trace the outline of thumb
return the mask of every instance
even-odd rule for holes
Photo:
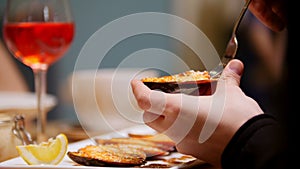
[[[244,67],[243,63],[240,60],[234,59],[230,61],[224,69],[222,74],[221,77],[222,79],[226,80],[227,84],[230,84],[238,86],[240,85],[240,80],[243,73]]]

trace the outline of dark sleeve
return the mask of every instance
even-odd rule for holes
[[[276,169],[287,168],[286,157],[285,151],[287,146],[286,141],[284,133],[279,124],[272,116],[266,114],[262,114],[254,117],[245,123],[237,132],[233,137],[225,149],[222,155],[222,168],[225,169]]]

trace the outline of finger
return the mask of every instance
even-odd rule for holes
[[[279,1],[272,1],[273,3],[272,10],[282,21],[286,26],[287,24],[287,5],[286,1],[282,1],[278,0]]]
[[[280,8],[276,8],[277,11],[274,12],[274,9],[272,9],[272,4],[271,5],[266,3],[265,1],[259,0],[253,0],[250,5],[249,8],[251,11],[261,22],[274,31],[278,31],[276,32],[283,30],[285,26],[285,22],[283,19],[283,15],[281,10],[279,11],[278,9]],[[274,2],[269,2],[272,3],[273,3]]]
[[[234,59],[235,60],[231,60],[226,67],[225,67],[221,76],[221,80],[222,79],[226,80],[226,84],[230,84],[234,85],[239,86],[241,77],[242,73],[243,75],[244,66],[242,62],[240,60]]]
[[[140,81],[136,80],[132,80],[131,82],[133,93],[135,97],[140,108],[143,110],[149,111],[156,114],[160,115],[164,112],[166,104],[166,98],[165,93],[158,91],[151,90],[145,85]]]
[[[135,80],[135,79],[131,81],[132,90],[136,100],[139,106],[142,110],[146,110],[150,108],[151,106],[149,96],[151,92],[152,91],[139,80]]]

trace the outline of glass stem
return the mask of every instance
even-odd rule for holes
[[[35,84],[35,88],[37,99],[37,132],[36,137],[37,143],[44,142],[42,141],[47,141],[46,126],[47,120],[45,108],[44,103],[46,92],[46,75],[47,71],[42,69],[35,69],[34,71],[33,69],[34,75]]]

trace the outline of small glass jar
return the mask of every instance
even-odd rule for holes
[[[19,156],[15,146],[19,145],[32,143],[31,137],[30,135],[25,129],[24,117],[21,115],[17,115],[13,116],[5,114],[0,114],[0,162]]]

